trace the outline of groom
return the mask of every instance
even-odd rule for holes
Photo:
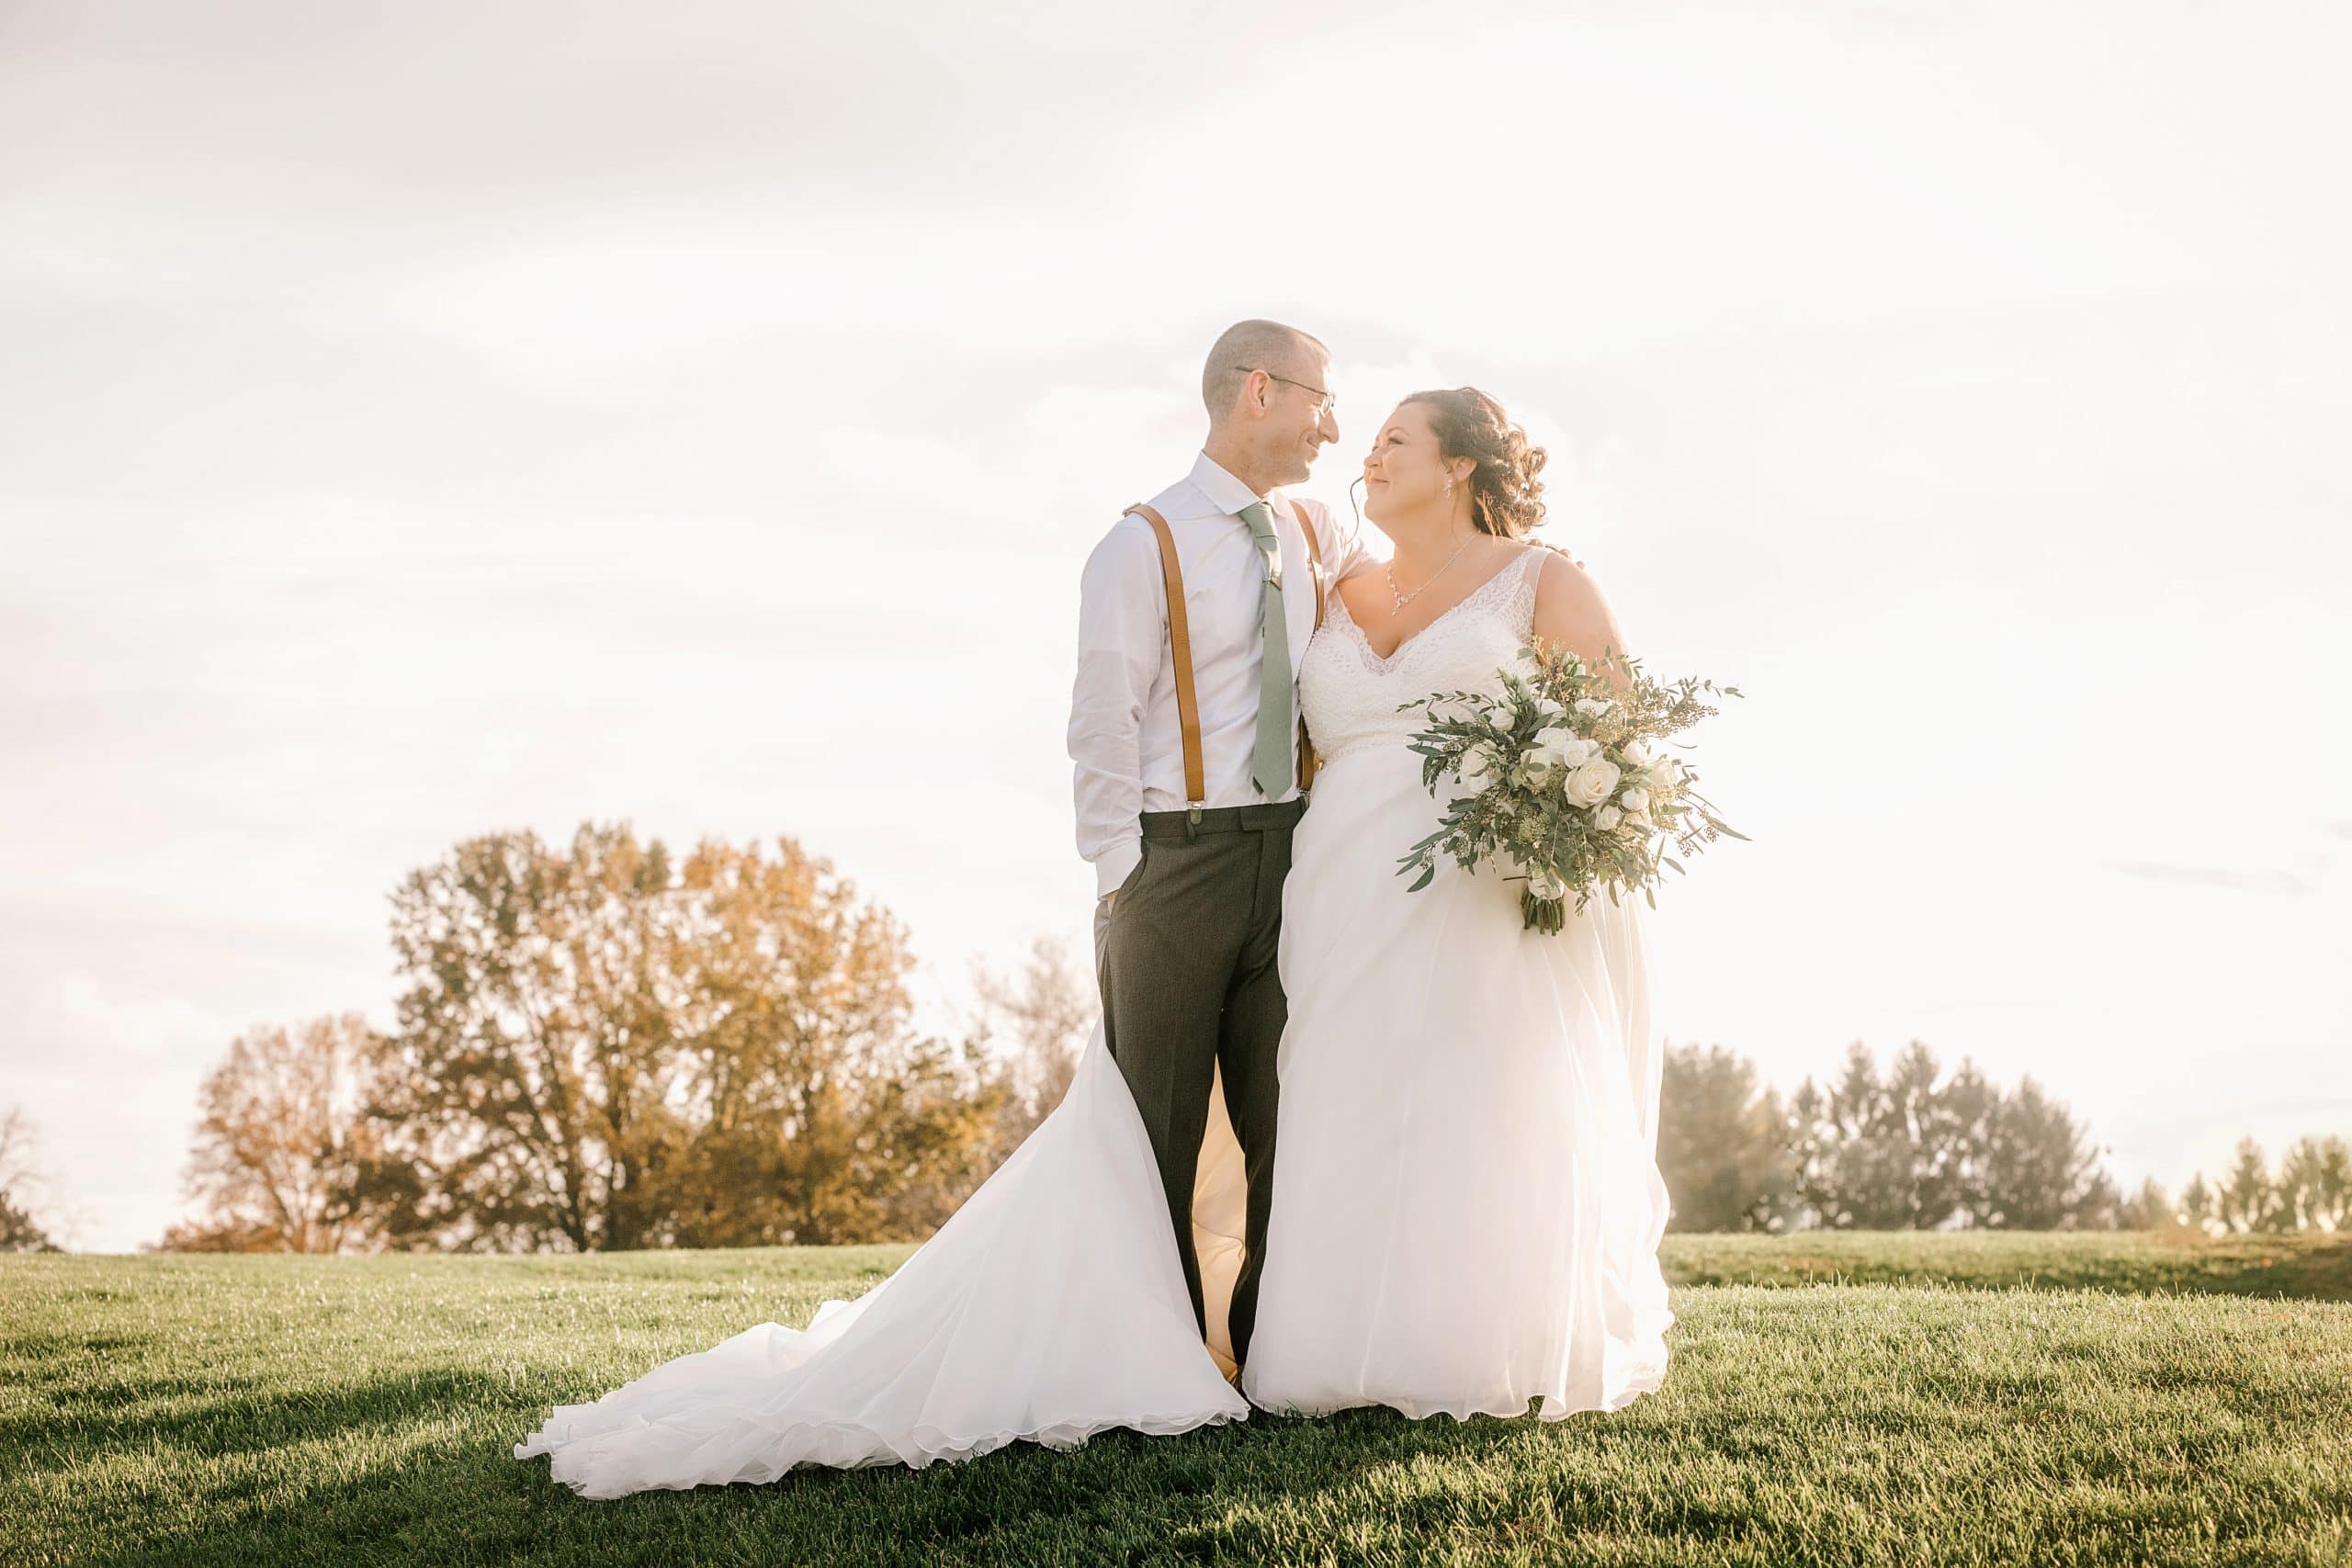
[[[1209,434],[1188,476],[1119,518],[1091,553],[1081,578],[1078,667],[1069,728],[1080,852],[1096,869],[1095,948],[1107,1045],[1133,1093],[1157,1158],[1194,1315],[1212,1342],[1193,1225],[1193,1196],[1217,1085],[1247,1171],[1246,1235],[1227,1322],[1237,1372],[1250,1340],[1271,1204],[1276,1124],[1276,1050],[1287,1012],[1276,965],[1281,893],[1313,762],[1296,717],[1295,673],[1332,583],[1366,562],[1320,503],[1280,496],[1280,487],[1305,480],[1320,448],[1338,438],[1326,345],[1309,334],[1269,321],[1243,321],[1212,345],[1202,376]]]

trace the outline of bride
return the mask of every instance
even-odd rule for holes
[[[1189,1225],[1196,1280],[1179,1255],[1163,1174],[1129,1085],[1097,1024],[1061,1105],[896,1274],[853,1302],[826,1302],[802,1331],[768,1322],[659,1367],[591,1404],[559,1406],[514,1452],[550,1455],[553,1478],[588,1497],[775,1478],[791,1468],[965,1460],[1023,1438],[1065,1448],[1112,1427],[1170,1434],[1267,1409],[1314,1413],[1381,1403],[1412,1416],[1615,1409],[1662,1382],[1671,1314],[1656,1255],[1668,1201],[1653,1158],[1661,1068],[1638,906],[1598,899],[1555,937],[1522,931],[1515,886],[1445,864],[1418,894],[1393,869],[1437,819],[1397,705],[1436,691],[1488,689],[1531,633],[1593,657],[1623,640],[1591,581],[1565,557],[1524,540],[1542,517],[1541,453],[1482,393],[1467,389],[1415,394],[1387,419],[1364,463],[1365,511],[1396,547],[1389,568],[1345,577],[1299,662],[1298,704],[1323,760],[1281,890],[1278,969],[1289,1012],[1280,1034],[1273,1193],[1245,1360],[1236,1369],[1227,1315],[1249,1252],[1247,1168],[1218,1088],[1200,1150]],[[1330,430],[1328,393],[1313,418]]]
[[[1314,1413],[1374,1403],[1422,1416],[1614,1409],[1661,1383],[1672,1314],[1656,1255],[1669,1201],[1654,1157],[1662,1056],[1654,1035],[1639,901],[1596,898],[1555,936],[1525,931],[1515,885],[1442,861],[1430,886],[1408,895],[1396,858],[1433,829],[1439,813],[1408,739],[1423,718],[1397,706],[1436,692],[1492,691],[1531,634],[1593,660],[1625,642],[1590,578],[1564,556],[1523,540],[1541,521],[1544,456],[1483,392],[1463,389],[1414,394],[1388,418],[1364,463],[1365,514],[1394,541],[1389,570],[1340,581],[1332,618],[1309,646],[1300,675],[1300,705],[1323,761],[1283,889],[1280,974],[1290,1009],[1277,1059],[1281,1089],[1272,1207],[1255,1335],[1239,1386],[1260,1406]]]

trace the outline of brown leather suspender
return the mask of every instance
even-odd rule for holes
[[[1189,821],[1197,822],[1205,799],[1204,771],[1187,615],[1176,548],[1167,521],[1155,509],[1138,502],[1126,510],[1146,519],[1156,536],[1161,561],[1177,698]],[[1316,592],[1315,627],[1319,630],[1325,616],[1326,591],[1318,542],[1304,509],[1294,500],[1288,503],[1306,538]],[[1317,765],[1301,715],[1298,739],[1298,786],[1303,790],[1309,786]]]
[[[1165,519],[1153,508],[1137,502],[1127,510],[1144,517],[1156,534],[1163,572],[1180,725],[1189,820],[1197,824],[1205,796],[1204,772],[1186,612],[1178,558],[1170,532]]]
[[[1315,628],[1318,630],[1323,623],[1325,609],[1325,577],[1316,534],[1302,506],[1294,500],[1290,504],[1306,539],[1310,558],[1310,575],[1314,581],[1316,594]],[[1302,708],[1298,716],[1298,786],[1303,791],[1310,786],[1318,763],[1306,730]]]

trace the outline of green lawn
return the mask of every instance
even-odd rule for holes
[[[0,1258],[0,1562],[687,1563],[1237,1562],[2325,1562],[2352,1561],[2352,1247],[2255,1241],[2196,1249],[2136,1236],[1669,1237],[1674,1362],[1664,1390],[1615,1415],[1459,1424],[1364,1411],[1324,1422],[1263,1418],[1166,1439],[1112,1433],[1070,1454],[1018,1445],[965,1466],[794,1473],[778,1483],[582,1503],[510,1450],[554,1403],[576,1402],[766,1317],[799,1323],[820,1300],[882,1278],[905,1247],[565,1258]]]
[[[2352,1303],[2352,1238],[2320,1235],[2241,1236],[2209,1242],[2179,1230],[2162,1237],[2146,1233],[1816,1233],[1798,1236],[1675,1235],[1667,1238],[1660,1258],[1674,1285],[1860,1283],[1944,1283],[1978,1288],[2088,1289],[2133,1293],[2169,1292],[2276,1296]]]

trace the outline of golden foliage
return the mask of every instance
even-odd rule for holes
[[[706,841],[678,864],[658,840],[640,843],[626,827],[587,827],[560,852],[524,832],[473,839],[406,881],[394,897],[394,947],[407,981],[397,1028],[380,1045],[370,1111],[386,1148],[365,1184],[402,1245],[510,1250],[846,1242],[916,1236],[935,1226],[989,1167],[1004,1086],[976,1053],[914,1035],[905,979],[912,962],[900,924],[788,837],[763,851]]]
[[[361,1014],[348,1012],[314,1020],[296,1030],[259,1027],[232,1041],[227,1057],[199,1087],[199,1119],[186,1179],[187,1196],[202,1206],[198,1218],[172,1226],[160,1244],[162,1250],[327,1253],[371,1250],[379,1243],[379,1227],[350,1202],[352,1162],[366,1156],[368,1133],[355,1117],[361,1078],[376,1041]]]

